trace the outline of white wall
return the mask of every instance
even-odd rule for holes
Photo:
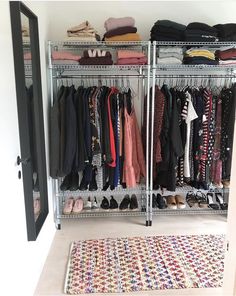
[[[93,25],[102,37],[105,31],[104,26],[104,21],[110,17],[116,17],[131,16],[135,18],[138,31],[141,35],[143,40],[149,40],[150,30],[157,19],[168,19],[185,24],[195,21],[205,22],[211,25],[218,23],[232,22],[236,21],[235,17],[236,1],[148,1],[82,1],[53,1],[47,3],[50,16],[50,28],[49,37],[53,40],[59,40],[65,38],[67,28],[77,25],[86,20],[87,20]]]
[[[17,176],[18,168],[15,164],[17,155],[20,155],[16,101],[14,70],[12,46],[9,5],[9,2],[0,2],[0,26],[1,30],[0,39],[0,45],[2,57],[1,61],[0,74],[1,97],[0,100],[0,133],[1,137],[0,152],[1,158],[0,173],[1,195],[0,228],[1,226],[1,250],[0,254],[1,282],[0,295],[17,295],[32,296],[52,241],[55,230],[51,213],[50,213],[36,242],[28,242],[27,238],[22,180],[18,180]],[[42,76],[44,107],[46,112],[47,92],[45,70],[45,55],[44,42],[47,37],[47,20],[46,11],[43,6],[38,6],[30,3],[30,7],[39,17],[40,48],[41,52]],[[45,130],[47,130],[47,120],[45,120]],[[51,205],[49,210],[52,212]]]

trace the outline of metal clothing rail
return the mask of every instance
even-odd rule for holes
[[[204,79],[208,82],[218,78],[223,79],[227,81],[236,79],[236,70],[235,66],[225,66],[219,65],[215,66],[203,65],[161,65],[156,64],[156,46],[181,46],[179,47],[187,46],[212,46],[216,47],[225,46],[236,46],[236,42],[216,42],[212,43],[200,42],[162,42],[154,41],[152,45],[153,50],[152,63],[152,70],[151,74],[152,82],[152,96],[151,109],[149,109],[151,116],[151,129],[150,127],[151,135],[150,160],[150,182],[149,186],[150,190],[149,194],[150,198],[149,217],[149,225],[152,226],[152,219],[153,215],[159,215],[166,214],[170,215],[193,214],[201,214],[205,213],[210,214],[226,214],[228,211],[212,211],[212,209],[191,211],[193,209],[179,210],[153,210],[152,203],[152,194],[158,191],[153,190],[153,156],[154,134],[154,118],[155,112],[154,108],[155,94],[155,90],[156,80],[163,78],[166,79],[180,79],[188,81],[190,79]],[[213,70],[216,73],[212,73]],[[175,72],[179,71],[179,73]],[[218,73],[223,72],[225,73]],[[161,193],[160,189],[159,191]]]
[[[86,79],[94,78],[100,81],[111,79],[115,81],[120,80],[138,79],[138,88],[141,92],[147,91],[147,106],[149,110],[149,104],[150,94],[149,90],[151,86],[150,78],[151,68],[151,60],[150,56],[151,52],[151,42],[114,42],[110,43],[104,42],[53,42],[49,41],[48,44],[49,64],[48,66],[50,83],[51,105],[53,107],[54,97],[59,86],[61,80],[66,79],[86,81]],[[113,211],[105,212],[101,211],[88,213],[85,212],[80,215],[71,215],[67,216],[62,214],[63,210],[62,206],[65,198],[71,195],[60,191],[61,178],[53,180],[52,184],[53,196],[53,201],[54,221],[57,229],[60,229],[61,221],[62,218],[79,218],[86,217],[117,216],[136,216],[138,215],[146,217],[146,224],[148,227],[149,219],[149,175],[148,164],[146,170],[147,175],[146,184],[136,187],[132,190],[120,188],[116,188],[115,190],[104,192],[101,187],[100,180],[97,180],[98,187],[98,191],[88,192],[79,191],[77,192],[72,192],[72,195],[82,196],[85,197],[98,195],[98,199],[101,196],[114,195],[114,196],[134,193],[142,197],[139,201],[139,211],[129,211],[125,212],[119,211]],[[83,49],[88,48],[97,48],[95,47],[104,48],[114,52],[121,49],[132,49],[140,50],[145,53],[148,59],[148,65],[98,65],[62,64],[57,64],[52,62],[52,50],[63,50],[67,49],[70,51],[79,52]],[[149,158],[149,143],[147,139],[147,149],[146,153],[147,161]],[[150,118],[147,112],[147,132],[149,129],[150,124],[149,120]],[[143,202],[146,203],[144,212],[140,207]],[[139,88],[142,85],[142,91]],[[143,83],[140,84],[140,79]]]

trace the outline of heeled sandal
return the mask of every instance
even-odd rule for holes
[[[217,190],[215,190],[215,193],[216,201],[219,203],[221,211],[222,210],[227,210],[228,208],[228,203],[225,203],[223,197],[222,193]]]
[[[202,192],[201,191],[197,191],[196,194],[196,198],[198,202],[199,207],[202,208],[208,208],[208,203],[206,195]]]
[[[214,202],[213,197],[214,192],[211,191],[206,194],[207,200],[209,207],[213,209],[214,210],[219,210],[219,205]]]
[[[193,191],[189,191],[186,196],[186,201],[191,208],[194,207],[198,207],[198,199],[197,201],[196,196]]]

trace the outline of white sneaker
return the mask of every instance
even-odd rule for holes
[[[94,197],[94,201],[92,203],[92,209],[94,210],[98,209],[98,205],[97,202],[96,197]]]
[[[84,210],[91,210],[92,206],[92,203],[89,196],[88,199],[86,203],[85,202]]]

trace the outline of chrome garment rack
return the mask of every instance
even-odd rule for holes
[[[219,48],[223,46],[227,46],[236,47],[236,42],[176,42],[154,41],[152,44],[152,65],[151,69],[152,85],[152,104],[150,109],[151,117],[151,142],[150,165],[150,176],[149,180],[150,182],[149,186],[150,190],[149,223],[151,227],[153,215],[163,215],[208,214],[222,214],[226,215],[227,211],[223,210],[203,209],[191,209],[187,204],[185,209],[179,210],[163,209],[165,210],[153,210],[152,203],[152,194],[158,193],[162,193],[162,190],[153,190],[153,144],[154,140],[153,136],[154,130],[154,114],[155,86],[157,80],[163,79],[167,84],[173,79],[187,80],[196,79],[195,84],[199,79],[204,81],[205,80],[210,83],[216,79],[222,79],[228,82],[232,82],[236,81],[236,65],[187,65],[183,64],[179,65],[165,64],[156,64],[157,48],[161,46],[170,47],[196,47]],[[183,194],[195,189],[189,186],[176,188],[175,194]],[[165,195],[173,195],[173,192],[165,191]],[[224,192],[228,192],[228,190],[224,188]]]
[[[50,88],[51,100],[51,106],[53,105],[55,90],[58,89],[59,81],[65,79],[80,79],[84,81],[87,79],[96,79],[100,81],[107,79],[121,80],[138,79],[141,83],[143,94],[146,92],[147,96],[147,106],[149,110],[150,90],[151,83],[150,79],[151,67],[151,42],[73,42],[65,41],[55,42],[49,41],[48,43]],[[98,180],[97,182],[99,189],[93,192],[87,191],[64,192],[60,190],[61,178],[56,179],[52,179],[53,193],[54,222],[58,230],[61,226],[61,219],[66,218],[106,217],[111,216],[144,216],[146,220],[146,226],[150,225],[149,224],[149,172],[148,165],[146,165],[146,183],[131,189],[123,189],[121,186],[113,190],[102,191]],[[123,49],[144,51],[148,60],[147,65],[97,65],[61,64],[53,63],[52,58],[52,50],[64,50],[77,53],[89,48],[98,48],[111,51],[114,57],[113,51]],[[126,194],[136,194],[139,202],[139,207],[138,211],[108,211],[99,209],[95,211],[83,211],[77,215],[63,215],[63,205],[67,197],[72,196],[79,196],[86,197],[95,195],[98,199],[103,196],[116,196],[118,200]],[[147,136],[146,162],[148,164],[150,158],[149,153],[149,139]],[[150,117],[148,113],[147,120],[147,132]]]

